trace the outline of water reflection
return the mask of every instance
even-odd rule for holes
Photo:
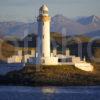
[[[100,89],[99,85],[98,87],[92,87],[94,86],[88,87],[29,87],[13,86],[0,86],[0,100],[100,100]]]
[[[57,89],[54,87],[43,87],[42,89],[42,93],[47,94],[52,94],[56,93]]]

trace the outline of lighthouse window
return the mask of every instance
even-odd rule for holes
[[[43,11],[44,14],[48,14],[48,11]]]
[[[44,36],[43,34],[43,38],[44,40]]]

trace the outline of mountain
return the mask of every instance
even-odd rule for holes
[[[94,31],[100,30],[100,18],[98,16],[92,15],[93,16],[85,17],[81,18],[77,20],[78,24],[79,22],[80,24],[85,26],[85,30],[87,34],[88,33]]]
[[[55,15],[55,16],[51,18],[51,32],[58,32],[63,34],[64,35],[72,35],[77,34],[84,33],[84,26],[78,23],[77,22],[67,18],[62,15]],[[37,33],[37,22],[30,23],[18,22],[10,21],[12,22],[0,22],[0,34],[5,34],[3,35],[8,36],[23,37],[24,35],[24,38],[27,34],[32,33]]]
[[[85,30],[83,25],[80,24],[75,21],[72,20],[67,18],[62,15],[54,15],[56,16],[52,17],[51,24],[51,31],[54,32],[59,32],[63,34],[61,35],[73,35],[77,34],[84,33],[84,29]]]
[[[94,24],[100,24],[100,18],[98,16],[92,15],[93,16],[79,18],[77,21],[78,22],[83,25]]]
[[[17,37],[21,37],[25,36],[30,33],[33,32],[34,26],[33,28],[34,24],[33,23],[29,23],[19,22],[11,21],[9,22],[0,22],[0,36],[2,34],[7,37],[8,35],[8,37],[11,36]]]
[[[86,33],[84,35],[92,38],[95,37],[100,36],[100,17],[93,15],[92,16],[79,18],[77,21],[79,23],[85,26],[86,28]]]
[[[95,31],[100,30],[100,18],[96,16],[83,17],[78,19],[79,20],[73,20],[66,17],[62,15],[55,15],[55,16],[51,18],[51,32],[56,32],[61,33],[61,35],[65,36],[69,36],[70,34],[70,36],[78,34],[89,33],[93,31]],[[8,22],[0,22],[0,38],[6,37],[19,38],[25,38],[23,37],[27,36],[27,34],[33,33],[37,34],[37,22],[27,23],[21,22],[12,21]]]

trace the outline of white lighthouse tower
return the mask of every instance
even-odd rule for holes
[[[38,33],[37,46],[38,60],[37,62],[40,64],[48,64],[48,60],[50,59],[50,18],[48,8],[46,5],[42,5],[42,7],[40,7],[39,11],[39,15],[37,19],[38,23]]]

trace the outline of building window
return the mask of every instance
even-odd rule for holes
[[[62,62],[62,59],[58,59],[58,62]]]
[[[70,58],[62,58],[57,60],[59,61],[57,62],[63,62],[64,63],[68,62],[72,62],[72,59]]]
[[[48,11],[43,11],[43,14],[48,14]]]

